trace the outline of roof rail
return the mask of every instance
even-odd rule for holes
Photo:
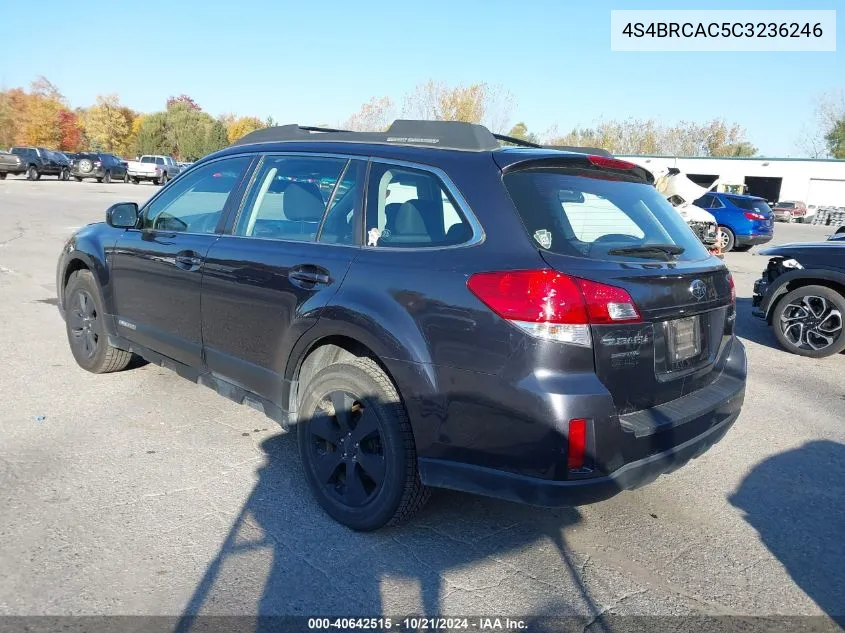
[[[611,153],[604,149],[587,147],[542,145],[510,136],[492,133],[482,125],[456,121],[400,120],[393,122],[386,132],[360,132],[338,129],[291,124],[260,129],[250,133],[232,144],[236,146],[259,143],[308,141],[372,143],[419,146],[472,151],[490,151],[500,147],[500,141],[524,147],[551,149],[610,157]]]
[[[307,127],[294,124],[260,129],[246,135],[234,143],[235,146],[257,143],[299,141],[348,142],[408,145],[475,151],[489,151],[499,147],[499,143],[491,132],[483,126],[476,124],[452,121],[395,120],[386,132],[355,132],[329,128]]]

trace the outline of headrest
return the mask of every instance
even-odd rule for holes
[[[420,210],[417,205],[417,200],[405,202],[401,204],[396,213],[395,226],[395,231],[401,235],[427,235],[428,231]]]
[[[293,182],[284,190],[283,207],[285,216],[288,220],[297,221],[320,222],[325,210],[325,204],[316,184],[310,183],[301,183]]]

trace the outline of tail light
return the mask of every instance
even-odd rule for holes
[[[748,219],[753,220],[765,220],[766,216],[760,213],[756,212],[744,212],[744,216]]]
[[[583,469],[585,465],[585,461],[587,440],[587,419],[573,419],[569,421],[568,436],[568,442],[567,465],[569,471],[578,471]]]
[[[735,305],[736,301],[735,283],[731,273],[729,272],[727,275],[728,282],[730,290],[731,303]]]
[[[99,167],[102,166],[102,162],[100,161],[95,161],[94,164],[95,167]]]
[[[625,322],[640,322],[641,317],[631,297],[624,289],[570,276],[547,269],[537,270],[475,273],[468,280],[467,285],[470,291],[494,312],[534,337],[590,347],[592,343],[589,325]]]

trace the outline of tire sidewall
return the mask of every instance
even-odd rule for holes
[[[27,170],[27,179],[32,180],[30,181],[35,181],[39,179],[40,175],[36,167],[30,166]]]
[[[400,431],[401,417],[407,418],[403,406],[394,393],[387,392],[362,369],[354,364],[336,363],[318,372],[305,388],[305,393],[300,404],[297,431],[299,450],[306,479],[319,503],[331,517],[355,530],[372,530],[383,526],[394,516],[403,498],[408,457],[404,447]],[[375,412],[379,421],[379,427],[385,459],[385,479],[377,496],[365,505],[357,508],[346,506],[338,501],[327,492],[317,478],[311,458],[309,421],[317,409],[318,404],[330,391],[344,390],[352,394]]]
[[[794,354],[810,358],[823,358],[835,355],[845,349],[845,332],[840,333],[839,339],[830,346],[822,350],[810,350],[794,347],[786,338],[780,326],[780,319],[787,305],[797,298],[803,296],[812,295],[821,296],[835,304],[842,314],[845,314],[845,297],[834,290],[825,286],[812,285],[798,288],[784,295],[778,302],[772,314],[772,325],[775,336],[782,348]]]
[[[67,339],[72,353],[78,365],[88,371],[96,373],[96,369],[104,363],[108,348],[104,326],[104,313],[102,299],[97,285],[90,271],[83,270],[72,274],[65,289],[64,300],[65,311],[69,309],[78,291],[84,290],[92,297],[98,317],[95,323],[95,331],[98,337],[96,354],[89,358],[74,346],[69,319],[65,319]]]

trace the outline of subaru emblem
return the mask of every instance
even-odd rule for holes
[[[706,285],[702,280],[696,279],[690,284],[689,290],[692,296],[698,301],[700,301],[706,297],[707,293],[707,289]]]

